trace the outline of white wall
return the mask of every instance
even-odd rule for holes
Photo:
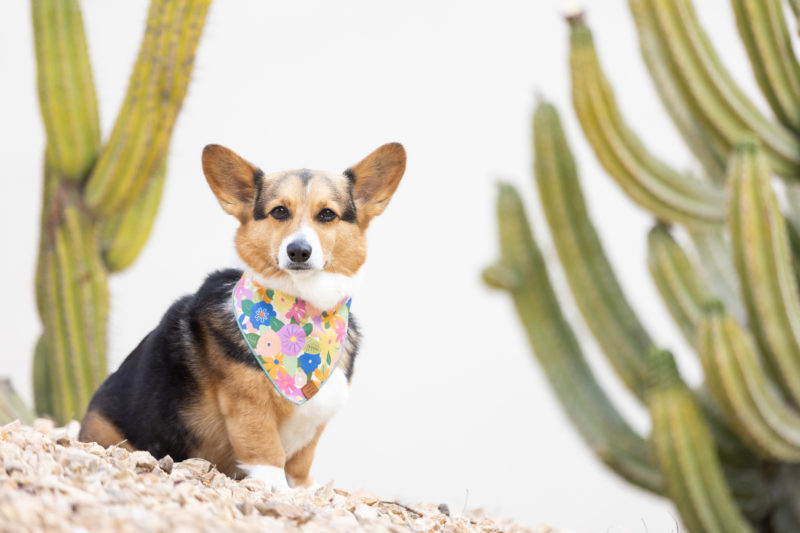
[[[389,209],[370,229],[370,256],[354,306],[367,333],[348,405],[324,435],[314,469],[317,478],[410,501],[448,502],[452,508],[477,507],[530,524],[544,522],[578,531],[673,531],[675,513],[668,504],[624,484],[597,463],[569,425],[532,358],[508,297],[483,288],[478,273],[496,254],[494,211],[495,183],[501,178],[520,186],[547,258],[555,259],[533,190],[529,122],[537,91],[558,104],[578,159],[590,205],[611,258],[650,331],[663,345],[674,348],[695,380],[697,368],[658,299],[645,268],[645,234],[651,218],[630,203],[600,169],[580,131],[569,104],[566,25],[560,20],[557,0],[475,2],[418,0],[409,2],[218,0],[211,9],[188,97],[174,133],[166,191],[152,237],[133,267],[112,279],[111,368],[115,368],[178,296],[194,290],[209,271],[234,264],[232,219],[221,211],[204,181],[199,164],[201,147],[212,142],[228,145],[267,171],[301,167],[341,170],[384,142],[401,141],[408,149],[409,169]],[[34,304],[33,276],[38,225],[44,133],[38,113],[29,5],[19,1],[0,3],[0,67],[3,79],[0,102],[0,256],[1,339],[0,372],[10,374],[22,394],[30,400],[30,355],[40,328]],[[683,169],[692,163],[659,104],[645,72],[624,0],[589,1],[589,20],[625,116],[659,155]],[[83,0],[104,131],[108,132],[121,101],[146,17],[146,1]],[[703,0],[701,20],[714,22],[712,37],[750,93],[754,87],[726,0]],[[647,430],[647,416],[618,385],[589,338],[585,344],[600,375],[639,428]],[[566,311],[585,338],[585,328],[571,305]]]

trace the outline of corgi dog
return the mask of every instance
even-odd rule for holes
[[[208,183],[223,209],[239,220],[234,243],[245,270],[227,269],[210,274],[196,293],[177,300],[153,329],[94,393],[80,428],[79,440],[148,451],[158,459],[168,454],[177,461],[192,457],[204,458],[232,477],[254,476],[275,489],[311,485],[310,469],[318,440],[326,424],[346,400],[359,344],[359,330],[349,311],[355,276],[365,261],[367,248],[365,233],[372,219],[384,211],[405,172],[406,154],[400,143],[385,144],[342,173],[302,169],[267,174],[229,149],[215,144],[204,147],[201,164]]]

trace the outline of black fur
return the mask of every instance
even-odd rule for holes
[[[136,449],[148,451],[157,458],[169,454],[176,462],[188,458],[191,444],[198,441],[183,421],[181,414],[203,391],[194,371],[201,365],[207,371],[211,366],[205,360],[209,353],[204,340],[206,331],[227,358],[262,371],[241,333],[232,310],[232,291],[243,273],[238,269],[226,269],[210,274],[196,293],[177,300],[169,309],[157,327],[147,335],[125,360],[116,372],[112,373],[94,394],[88,409],[101,414],[114,424]],[[349,382],[352,375],[354,362],[358,348],[359,331],[355,319],[351,314],[345,348],[351,355],[350,364],[343,368]]]
[[[253,214],[254,220],[261,220],[266,218],[267,214],[265,211],[262,197],[263,193],[262,188],[264,174],[262,170],[258,169],[254,172],[254,185],[256,189],[256,195],[254,203]]]
[[[301,169],[300,172],[299,177],[301,180],[304,186],[308,184],[308,182],[312,179],[313,175],[309,169]]]
[[[345,369],[345,373],[348,383],[351,382],[354,369],[355,361],[359,352],[361,335],[360,328],[352,313],[349,317],[346,342],[350,355],[349,365]]]
[[[351,223],[355,223],[357,219],[357,211],[354,196],[355,175],[352,170],[348,168],[343,173],[344,176],[348,178],[348,198],[345,203],[345,208],[340,218],[343,221]]]

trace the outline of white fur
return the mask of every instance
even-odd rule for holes
[[[322,246],[316,232],[304,223],[296,232],[284,238],[279,248],[278,261],[279,268],[286,270],[292,262],[288,254],[287,249],[290,244],[297,241],[304,241],[310,245],[312,250],[311,255],[306,263],[311,269],[320,270],[324,267],[324,260]]]
[[[270,488],[278,490],[284,490],[289,489],[284,469],[270,465],[251,465],[240,463],[239,468],[247,473],[248,477],[264,481]]]
[[[327,423],[346,402],[349,392],[349,387],[344,371],[337,367],[333,374],[316,395],[303,404],[295,407],[292,414],[279,425],[279,433],[281,442],[288,459],[311,441],[320,425]]]
[[[308,302],[319,310],[327,310],[333,308],[344,298],[353,296],[358,284],[358,275],[350,276],[315,270],[305,271],[287,271],[288,277],[266,277],[246,267],[246,273],[263,286],[275,289],[290,295],[298,297]]]

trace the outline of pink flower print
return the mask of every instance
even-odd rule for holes
[[[248,333],[258,333],[258,329],[254,328],[249,319],[247,316],[244,320],[245,332]]]
[[[286,314],[286,316],[289,320],[294,319],[298,322],[306,318],[306,302],[299,300],[297,300]]]
[[[281,343],[281,348],[284,354],[291,356],[295,356],[302,352],[306,342],[306,336],[305,332],[299,325],[289,323],[283,326],[278,333]]]
[[[346,334],[347,328],[345,323],[343,320],[339,319],[336,324],[335,331],[337,342],[341,344],[344,340]]]
[[[245,299],[252,300],[253,295],[251,290],[247,288],[246,282],[245,284],[243,280],[240,280],[236,287],[235,294],[235,299],[240,302]]]
[[[280,351],[281,345],[281,341],[277,333],[271,330],[267,330],[262,336],[261,334],[255,349],[256,353],[263,357],[265,359],[273,358]]]
[[[277,371],[277,376],[275,383],[281,391],[283,393],[287,396],[292,397],[296,397],[300,394],[300,390],[295,386],[295,382],[293,377],[282,371]]]
[[[307,381],[307,377],[305,373],[303,372],[297,372],[294,376],[294,383],[295,387],[300,388],[301,388],[306,385]]]

